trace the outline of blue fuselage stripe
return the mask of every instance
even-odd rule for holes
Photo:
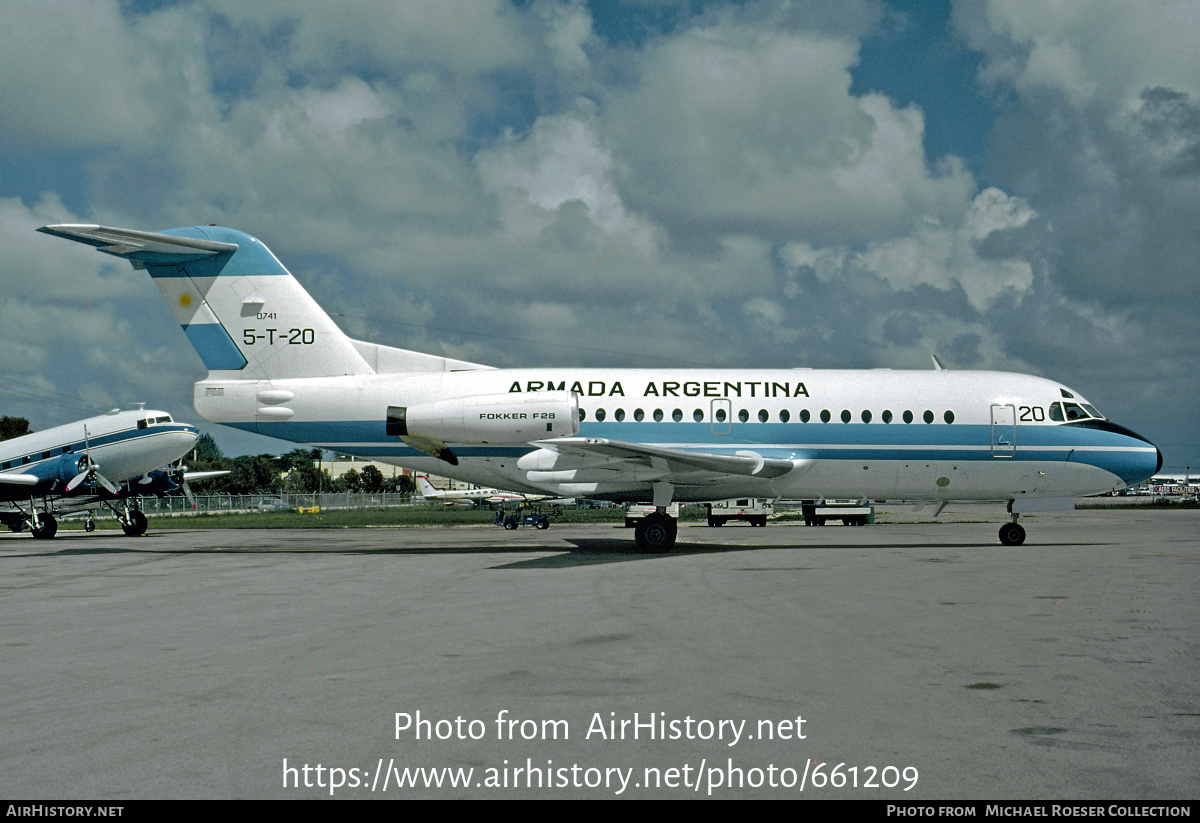
[[[1111,432],[1068,426],[1049,425],[1016,427],[1016,451],[1000,456],[992,454],[990,426],[959,424],[770,424],[735,424],[728,435],[713,434],[709,423],[584,422],[578,435],[726,454],[748,449],[770,458],[885,461],[941,460],[988,461],[998,460],[1076,462],[1100,467],[1123,477],[1140,472],[1154,450],[1149,443]],[[415,458],[426,456],[385,435],[384,421],[349,421],[345,422],[280,422],[236,425],[241,428],[292,441],[319,444],[356,456]],[[452,447],[459,457],[518,457],[534,449],[530,446],[478,446]]]

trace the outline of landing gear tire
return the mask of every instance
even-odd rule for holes
[[[678,524],[674,519],[667,515],[658,513],[653,513],[639,520],[635,527],[635,541],[638,549],[644,552],[668,552],[673,548],[676,540]]]
[[[1009,523],[1001,526],[999,533],[1000,542],[1004,545],[1009,546],[1017,546],[1023,544],[1026,536],[1026,533],[1023,527],[1016,523]]]
[[[49,539],[54,537],[57,531],[57,521],[53,516],[47,513],[40,516],[36,527],[31,527],[31,532],[35,538],[44,539]]]
[[[131,510],[128,516],[128,522],[122,524],[122,530],[126,536],[139,536],[144,534],[148,526],[148,522],[146,516],[138,510]]]

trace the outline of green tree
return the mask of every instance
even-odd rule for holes
[[[22,417],[4,416],[0,418],[0,441],[6,440],[32,433],[27,419]]]
[[[384,482],[384,478],[382,473],[375,465],[367,464],[361,472],[362,485],[365,492],[372,493],[376,493],[382,490]]]
[[[193,450],[194,458],[194,462],[212,462],[219,461],[223,456],[219,447],[211,435],[207,433],[203,433],[198,437]]]
[[[389,491],[398,493],[412,495],[416,490],[416,485],[411,475],[398,475],[391,479]]]

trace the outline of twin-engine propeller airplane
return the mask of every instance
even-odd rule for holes
[[[514,492],[509,492],[494,488],[449,489],[445,490],[434,487],[427,476],[417,475],[416,480],[418,491],[426,500],[439,501],[449,504],[469,504],[482,506],[484,504],[504,504],[545,499],[547,495],[536,494],[532,495]]]
[[[210,373],[195,385],[195,408],[210,421],[492,487],[569,497],[630,501],[652,499],[657,512],[640,520],[634,537],[643,550],[668,550],[676,541],[676,523],[664,511],[671,501],[701,502],[740,497],[776,498],[863,497],[945,502],[972,500],[1006,501],[1012,519],[1000,529],[1001,543],[1021,544],[1026,532],[1016,521],[1022,512],[1073,508],[1073,497],[1124,488],[1154,475],[1162,457],[1152,442],[1106,419],[1074,391],[1052,380],[1010,373],[967,371],[669,369],[500,369],[349,339],[257,238],[232,229],[195,226],[152,233],[88,225],[43,226],[43,232],[86,243],[148,271]]]
[[[136,495],[161,495],[181,488],[191,498],[186,482],[226,472],[187,472],[176,464],[193,446],[199,434],[194,427],[174,421],[166,412],[139,409],[113,412],[0,442],[0,500],[8,503],[9,508],[0,510],[0,522],[16,532],[28,527],[36,538],[52,538],[57,532],[57,517],[87,511],[89,532],[94,528],[92,512],[103,505],[114,512],[127,536],[145,533],[147,520],[131,498]],[[123,493],[119,483],[127,484],[129,493]]]

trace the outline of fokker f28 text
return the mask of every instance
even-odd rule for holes
[[[261,241],[240,231],[199,225],[153,233],[89,225],[55,225],[39,229],[129,260],[150,274],[210,373],[195,385],[195,409],[210,421],[488,486],[535,494],[620,501],[652,500],[657,510],[638,524],[635,539],[643,550],[667,550],[676,541],[676,523],[663,511],[672,501],[701,502],[740,497],[776,498],[871,497],[935,502],[990,500],[1007,502],[1011,518],[999,531],[1003,544],[1021,544],[1026,534],[1016,520],[1022,512],[1073,508],[1073,497],[1123,489],[1155,474],[1162,456],[1150,441],[1108,420],[1076,392],[1052,380],[1012,373],[950,370],[500,369],[351,339],[343,333]]]

